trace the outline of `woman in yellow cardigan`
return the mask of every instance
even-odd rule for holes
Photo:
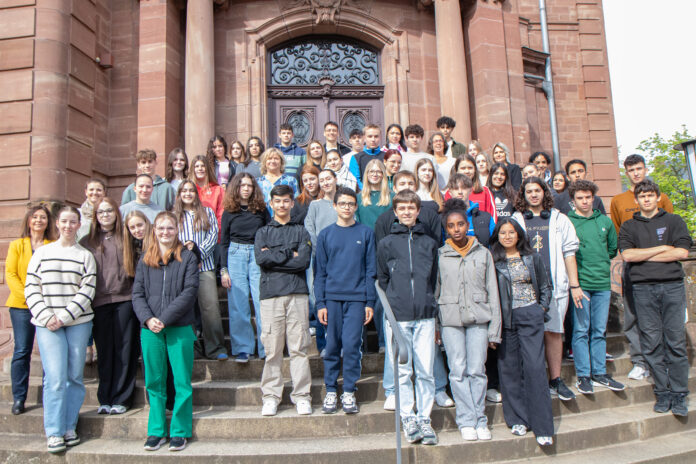
[[[55,240],[57,235],[54,221],[48,208],[43,205],[30,207],[24,218],[21,227],[22,233],[20,238],[11,242],[9,246],[5,267],[5,279],[10,290],[10,294],[5,304],[9,308],[14,337],[14,349],[11,366],[11,375],[13,399],[12,413],[16,415],[23,412],[28,389],[30,362],[34,341],[35,327],[31,322],[32,315],[27,308],[24,291],[27,268],[34,251],[38,248]]]

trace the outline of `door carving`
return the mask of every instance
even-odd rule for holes
[[[383,125],[383,104],[384,86],[380,85],[378,52],[369,47],[350,40],[311,37],[279,47],[269,53],[269,72],[267,89],[269,100],[269,124],[271,140],[276,139],[280,124],[287,123],[293,126],[296,144],[304,147],[313,139],[323,140],[323,125],[330,120],[339,124],[339,140],[347,146],[350,132],[355,129],[360,129],[370,123]]]

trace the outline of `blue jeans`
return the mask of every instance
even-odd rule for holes
[[[447,352],[450,371],[449,377],[452,391],[456,405],[456,422],[459,428],[466,427],[486,427],[488,422],[485,413],[485,397],[487,386],[487,377],[485,371],[485,364],[487,356],[488,338],[488,324],[478,324],[466,327],[442,327],[441,336]]]
[[[265,358],[265,353],[262,343],[258,337],[261,333],[261,325],[259,293],[260,267],[255,263],[254,246],[246,244],[230,243],[228,254],[228,271],[231,282],[231,287],[228,291],[228,306],[231,349],[232,355],[238,355],[242,353],[253,354],[257,345],[258,353],[259,358]],[[250,323],[251,315],[251,309],[249,303],[249,295],[250,291],[256,312],[256,341],[253,328]]]
[[[32,314],[28,309],[18,308],[9,308],[14,338],[14,348],[11,365],[11,375],[13,400],[25,402],[28,390],[31,357],[35,334],[35,327],[31,322]]]
[[[433,406],[435,393],[435,382],[433,372],[433,367],[435,355],[435,318],[418,320],[398,322],[404,332],[409,346],[409,361],[405,364],[399,364],[400,411],[402,420],[415,416],[419,421],[430,418],[430,414]],[[415,372],[415,399],[414,396],[414,384],[411,379]],[[417,411],[413,411],[415,406]]]
[[[582,291],[589,300],[582,299],[582,308],[577,307],[572,302],[573,320],[573,329],[572,344],[575,368],[578,377],[588,377],[592,375],[606,375],[606,339],[605,335],[608,317],[611,294],[610,290],[604,291]]]
[[[83,403],[85,395],[85,389],[83,381],[83,373],[86,353],[85,347],[92,331],[92,322],[89,321],[78,325],[66,326],[54,331],[44,327],[36,327],[36,337],[38,342],[44,374],[43,391],[44,425],[46,436],[63,436],[68,431],[75,430],[78,421],[79,411]]]
[[[383,376],[383,388],[385,392],[385,398],[394,395],[394,385],[393,366],[392,361],[393,357],[393,353],[391,345],[391,338],[392,336],[391,329],[383,313],[383,321],[382,326],[384,331],[385,347],[386,349]],[[447,373],[445,369],[443,356],[439,345],[434,344],[434,351],[433,374],[435,379],[436,393],[445,392],[448,380]]]

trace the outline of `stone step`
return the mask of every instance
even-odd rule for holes
[[[142,449],[145,436],[145,424],[142,424],[140,439],[102,438],[85,438],[83,443],[60,456],[48,456],[45,450],[45,439],[38,431],[35,435],[0,434],[0,459],[4,462],[58,462],[90,464],[152,462],[184,462],[188,464],[219,462],[283,464],[306,464],[335,462],[363,464],[367,462],[394,462],[395,455],[394,433],[361,434],[360,439],[348,439],[344,436],[314,437],[307,439],[273,439],[262,432],[263,439],[250,439],[237,441],[214,439],[194,439],[184,451],[172,454],[165,449],[149,453]],[[404,462],[434,464],[460,462],[517,462],[534,458],[562,457],[567,458],[583,455],[591,447],[598,448],[649,440],[654,441],[693,431],[696,420],[696,405],[689,407],[689,417],[682,419],[669,414],[652,413],[651,402],[563,416],[555,419],[555,445],[542,449],[538,447],[532,434],[522,437],[513,436],[505,424],[492,426],[493,441],[463,442],[458,430],[447,430],[439,433],[440,442],[437,446],[403,445]],[[344,416],[345,428],[361,421],[361,414],[353,416]],[[4,425],[11,426],[17,416],[3,418]],[[15,430],[9,426],[2,430]]]
[[[696,462],[696,430],[690,430],[679,433],[653,437],[645,440],[637,440],[595,449],[585,450],[580,454],[573,453],[555,456],[553,464],[585,464],[589,462],[600,463],[625,464],[682,464]],[[545,456],[538,458],[533,458],[526,461],[530,463],[545,462],[549,458]],[[520,462],[516,461],[507,461],[498,464],[511,464]]]
[[[202,439],[245,440],[261,437],[268,439],[301,438],[343,436],[352,437],[383,433],[393,427],[394,413],[382,409],[382,400],[364,402],[360,401],[360,413],[352,417],[340,412],[333,415],[322,414],[317,404],[312,416],[298,416],[291,405],[280,406],[279,414],[274,418],[260,416],[260,406],[194,406],[193,423],[193,436]],[[593,396],[578,395],[576,401],[562,402],[553,397],[552,408],[555,417],[564,419],[577,414],[624,407],[635,404],[644,404],[646,408],[651,409],[654,398],[651,384],[645,381],[630,381],[622,378],[628,385],[627,391],[617,392],[597,388]],[[149,407],[137,407],[120,416],[97,415],[95,405],[86,405],[82,408],[78,431],[84,437],[138,439],[146,429]],[[33,406],[20,416],[10,416],[10,403],[5,403],[0,413],[0,421],[12,424],[12,432],[30,434],[42,430],[43,410],[40,406]],[[435,407],[431,416],[434,429],[439,430],[456,430],[455,408],[446,409]],[[502,405],[489,403],[485,409],[491,425],[503,423]],[[696,372],[692,372],[690,388],[696,387]]]
[[[222,375],[218,371],[229,366],[232,370],[244,368],[231,361],[224,362],[210,361],[195,361],[194,366],[194,405],[211,406],[261,406],[260,378],[262,370],[258,370],[257,378],[249,379],[248,376]],[[382,367],[372,366],[384,358],[380,355],[366,355],[361,378],[358,384],[357,398],[360,402],[384,400],[384,391],[382,387]],[[311,393],[314,404],[319,404],[324,396],[322,363],[312,365],[313,379]],[[622,354],[616,357],[614,362],[607,363],[607,372],[618,377],[625,377],[632,367],[628,355]],[[26,405],[41,403],[41,379],[37,376],[31,376]],[[95,377],[85,379],[86,392],[85,405],[98,406],[97,392],[98,382]],[[11,383],[7,374],[1,374],[0,379],[0,402],[12,402]],[[565,360],[562,367],[562,376],[570,386],[576,381],[574,364]],[[141,377],[138,381],[133,406],[141,406],[145,404],[145,393],[144,384]],[[290,378],[286,368],[284,378],[286,378],[282,404],[291,405],[289,397],[291,389]],[[262,369],[262,360],[252,360],[249,364],[256,364],[255,368]],[[287,367],[288,359],[283,361]],[[40,370],[31,372],[38,374]]]
[[[247,364],[237,363],[231,358],[224,362],[202,359],[195,359],[192,380],[241,380],[245,379],[256,380],[261,378],[264,361],[257,358],[251,358]],[[374,353],[365,353],[362,359],[362,374],[368,374],[379,373],[383,372],[384,354]],[[627,352],[625,337],[619,333],[609,333],[607,337],[607,351],[615,356],[617,360]],[[316,351],[314,343],[309,358],[313,377],[323,377],[323,362]],[[41,361],[38,354],[33,354],[31,362],[30,371],[33,376],[38,376],[42,371]],[[94,363],[85,366],[84,379],[97,378],[97,367]],[[11,356],[3,359],[3,372],[9,375],[11,366]],[[289,378],[289,358],[285,357],[283,364],[283,375]],[[611,370],[614,363],[608,362],[607,366],[610,373],[617,373]],[[564,360],[564,366],[572,365],[572,361]],[[138,372],[138,376],[142,379],[142,368]],[[562,376],[567,377],[565,370]]]
[[[232,358],[226,361],[219,361],[203,359],[195,359],[193,368],[192,381],[209,380],[257,380],[261,378],[265,360],[254,357],[249,359],[248,363],[238,363]],[[382,373],[384,366],[384,354],[371,353],[363,355],[361,363],[362,367],[362,374]],[[309,355],[310,368],[314,377],[323,377],[323,359],[317,354]],[[41,358],[36,354],[31,359],[30,376],[40,376],[42,372]],[[97,363],[85,365],[84,379],[97,378]],[[282,371],[284,376],[289,378],[290,373],[289,364],[289,357],[284,357]],[[4,359],[3,373],[10,374],[11,358]],[[141,367],[138,371],[138,378],[142,378],[142,362]]]

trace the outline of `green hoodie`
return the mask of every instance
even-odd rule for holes
[[[568,216],[574,226],[581,245],[575,255],[578,269],[579,283],[583,290],[592,291],[603,291],[611,289],[610,272],[610,260],[617,255],[617,236],[612,221],[598,210],[594,210],[592,215],[588,218],[580,215],[575,211],[569,211]]]

